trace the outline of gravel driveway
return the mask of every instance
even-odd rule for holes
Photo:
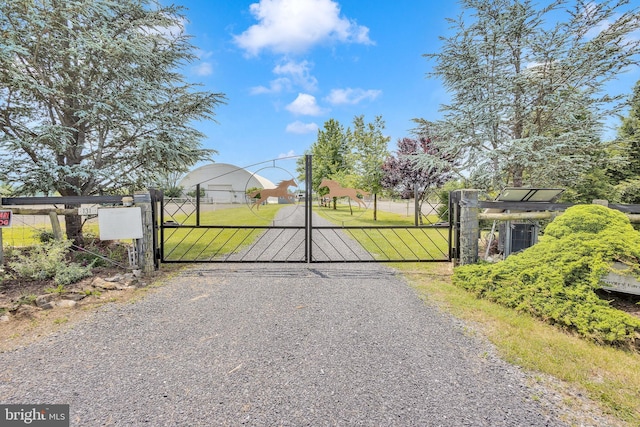
[[[70,403],[72,426],[226,426],[555,426],[564,425],[539,406],[520,371],[494,357],[491,349],[467,331],[464,325],[421,301],[403,279],[384,266],[355,264],[235,265],[195,266],[135,304],[108,305],[89,320],[31,346],[0,355],[0,403]]]
[[[70,404],[72,426],[471,426],[561,426],[556,410],[542,407],[520,371],[496,358],[491,348],[461,323],[422,301],[398,274],[381,264],[202,264],[187,269],[137,303],[107,305],[89,319],[36,344],[0,355],[0,403],[45,404]]]

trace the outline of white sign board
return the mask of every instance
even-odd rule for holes
[[[87,206],[89,207],[84,207],[78,208],[78,215],[83,216],[93,216],[98,214],[98,207],[96,206]]]
[[[141,207],[123,207],[121,208],[102,208],[98,209],[98,220],[100,236],[100,240],[138,239],[143,238],[142,218]]]
[[[621,272],[619,273],[614,271],[609,273],[604,277],[602,279],[602,288],[606,290],[636,295],[640,295],[640,281],[635,277],[630,275],[624,274],[623,270],[627,269],[628,267],[621,263],[614,263],[613,268]]]

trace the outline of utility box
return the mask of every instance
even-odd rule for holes
[[[499,226],[499,241],[498,248],[500,252],[502,252],[505,258],[512,253],[516,253],[534,245],[538,239],[539,225],[536,223],[515,223],[508,221],[506,222],[502,222]]]

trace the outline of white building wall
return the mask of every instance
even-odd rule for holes
[[[275,188],[274,184],[265,178],[233,165],[221,163],[212,163],[200,167],[190,172],[183,178],[179,184],[182,187],[185,194],[195,190],[198,183],[205,192],[205,200],[216,203],[245,203],[246,189],[257,187],[260,188]]]

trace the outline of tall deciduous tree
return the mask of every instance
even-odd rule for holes
[[[319,186],[322,179],[327,178],[338,181],[344,186],[351,187],[355,186],[374,193],[382,189],[380,182],[382,178],[381,166],[388,154],[387,144],[390,138],[383,134],[385,123],[381,116],[377,116],[373,123],[366,123],[363,115],[354,117],[353,126],[346,129],[340,122],[330,118],[318,132],[317,140],[313,143],[309,151],[313,156],[312,188],[319,190],[321,195],[328,190]],[[298,171],[302,177],[304,169],[304,162],[301,158],[298,163]],[[374,218],[376,210],[374,205]],[[334,199],[334,209],[336,204]]]
[[[455,34],[444,38],[441,52],[424,55],[436,62],[430,77],[440,78],[451,95],[451,102],[443,106],[444,119],[434,122],[418,119],[419,131],[425,135],[437,135],[435,142],[440,150],[464,160],[463,168],[471,172],[476,182],[486,187],[495,187],[504,185],[545,184],[557,177],[568,179],[591,167],[591,153],[600,149],[600,133],[604,119],[619,110],[621,97],[603,94],[604,85],[627,67],[636,63],[640,42],[632,33],[640,28],[640,14],[637,9],[630,10],[624,1],[555,1],[539,9],[529,0],[461,0],[463,12],[457,20],[450,20]],[[438,159],[422,156],[420,163],[435,164]]]
[[[19,185],[23,193],[56,192],[64,196],[101,194],[136,189],[153,182],[156,172],[184,171],[196,162],[209,157],[213,151],[202,148],[200,142],[203,135],[191,125],[196,120],[213,119],[215,106],[224,101],[224,95],[199,90],[179,73],[180,68],[195,58],[195,51],[183,29],[184,17],[180,7],[162,5],[154,0],[32,0],[4,0],[0,5],[0,180]],[[80,217],[66,217],[67,236],[77,241],[82,239]]]
[[[376,116],[373,122],[369,123],[365,123],[363,115],[354,117],[353,124],[353,129],[348,129],[347,135],[353,154],[354,173],[358,177],[357,184],[358,187],[371,192],[374,196],[373,217],[377,221],[377,195],[383,188],[381,183],[384,173],[382,167],[389,153],[388,148],[388,143],[391,137],[384,135],[385,123],[382,116]]]

